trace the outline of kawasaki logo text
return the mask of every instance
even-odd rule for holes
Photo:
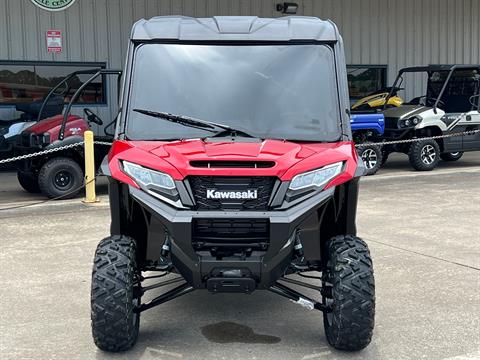
[[[206,195],[207,199],[243,199],[241,200],[256,199],[258,198],[257,190],[235,191],[220,191],[213,189],[207,189],[207,193]]]

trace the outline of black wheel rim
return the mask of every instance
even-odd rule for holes
[[[62,190],[67,190],[71,188],[73,184],[73,175],[68,171],[64,170],[60,170],[55,174],[54,179],[54,184],[57,189]]]
[[[133,326],[136,327],[138,322],[139,322],[139,313],[135,310],[140,307],[141,304],[139,296],[132,299],[132,308],[134,312],[133,315]]]
[[[322,281],[322,301],[323,305],[327,307],[332,308],[334,303],[333,294],[333,290],[332,283],[328,280],[330,280],[328,265],[327,264],[327,269],[325,269],[323,274],[322,275],[323,280]],[[327,312],[323,314],[325,314],[325,318],[329,326],[333,325],[332,324],[333,318],[333,313],[331,312]]]
[[[140,306],[141,304],[141,295],[142,291],[141,284],[141,272],[135,275],[135,277],[132,295],[133,324],[134,327],[136,327],[138,322],[139,322],[140,317],[140,313],[136,311]]]

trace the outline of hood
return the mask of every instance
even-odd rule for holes
[[[184,177],[190,173],[195,172],[195,168],[192,168],[191,163],[195,161],[213,162],[217,161],[238,162],[275,162],[274,166],[279,172],[277,175],[284,172],[287,168],[292,166],[316,153],[316,151],[307,145],[302,145],[291,142],[286,142],[275,140],[269,140],[254,142],[234,142],[230,141],[212,142],[206,142],[202,140],[192,140],[186,141],[169,143],[150,151],[154,155],[161,157],[177,168]]]
[[[178,181],[190,175],[245,176],[245,175],[274,176],[284,179],[291,178],[293,174],[318,168],[339,161],[346,161],[356,157],[354,148],[351,142],[323,143],[297,143],[277,140],[251,141],[205,141],[198,139],[194,140],[167,142],[137,141],[115,141],[110,154],[110,160],[115,164],[114,158],[135,162],[141,165],[169,173]]]
[[[58,137],[63,119],[63,115],[57,115],[40,121],[26,129],[27,132],[39,135],[49,132],[51,141],[58,139]],[[65,129],[65,137],[76,135],[82,135],[85,131],[89,129],[88,123],[82,118],[75,115],[69,115],[67,121]]]
[[[420,105],[401,105],[403,106],[389,108],[383,111],[383,115],[387,118],[394,118],[401,119],[411,117],[419,114],[426,111],[431,110],[431,107]]]
[[[382,101],[384,102],[389,93],[387,92],[382,92],[384,93],[379,93],[367,96],[363,98],[362,98],[352,105],[352,109],[356,109],[356,108],[375,100]]]

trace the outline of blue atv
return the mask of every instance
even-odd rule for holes
[[[357,152],[364,162],[366,169],[366,175],[374,175],[383,164],[383,154],[381,146],[375,145],[367,145],[377,139],[384,133],[385,125],[384,115],[381,113],[374,112],[370,113],[352,113],[350,119],[354,142],[357,144],[366,144],[363,146],[357,147]]]

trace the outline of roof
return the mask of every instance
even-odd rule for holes
[[[131,35],[131,40],[151,40],[160,39],[194,41],[226,41],[230,40],[263,41],[279,41],[302,40],[325,41],[336,41],[340,39],[336,26],[329,20],[323,21],[315,17],[292,16],[277,18],[260,18],[253,16],[218,16],[211,18],[196,18],[180,16],[160,16],[147,20],[143,19],[134,24]]]
[[[423,72],[444,71],[448,71],[460,69],[480,69],[480,65],[478,64],[476,65],[432,65],[424,66],[408,67],[400,69],[399,73],[412,72]]]

